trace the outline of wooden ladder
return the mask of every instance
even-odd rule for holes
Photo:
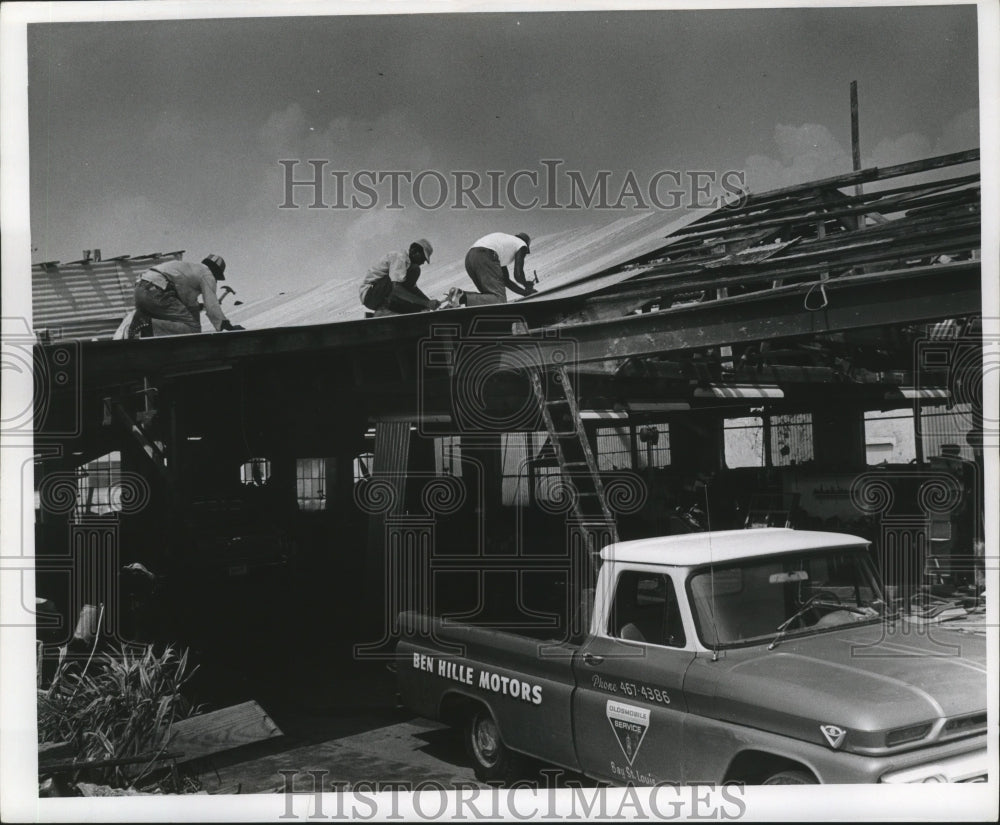
[[[616,521],[609,507],[595,458],[584,428],[579,407],[566,366],[562,364],[548,366],[539,364],[528,370],[533,391],[560,468],[562,479],[573,490],[572,511],[582,529],[607,537],[608,543],[619,541]],[[518,322],[514,327],[515,334],[527,334],[527,326]],[[591,549],[595,555],[601,550],[599,546]]]

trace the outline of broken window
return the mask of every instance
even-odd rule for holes
[[[763,420],[760,416],[725,419],[724,427],[725,463],[731,469],[746,467],[765,467],[764,434]]]
[[[864,417],[866,456],[866,463],[870,465],[885,464],[907,464],[916,458],[916,451],[913,414],[911,408],[886,411],[866,411]]]
[[[777,467],[801,464],[814,459],[813,447],[812,418],[810,412],[800,414],[770,415],[770,445],[771,465]]]

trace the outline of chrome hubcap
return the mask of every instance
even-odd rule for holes
[[[492,764],[498,759],[499,743],[496,727],[491,718],[478,717],[474,726],[473,744],[477,755],[484,764]]]

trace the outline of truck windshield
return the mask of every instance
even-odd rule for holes
[[[705,646],[713,648],[769,642],[778,636],[787,637],[818,632],[834,627],[882,619],[886,609],[874,570],[864,548],[853,548],[786,554],[700,568],[691,574],[688,584],[691,602],[700,638]]]

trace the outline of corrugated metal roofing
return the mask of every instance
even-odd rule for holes
[[[179,259],[183,256],[183,251],[131,258],[127,257],[102,261],[38,264],[32,266],[32,323],[35,333],[47,329],[54,337],[69,338],[110,338],[126,314],[133,306],[133,284],[137,277],[146,269],[158,262]]]
[[[668,246],[667,236],[708,214],[708,210],[688,210],[679,217],[661,212],[652,212],[622,217],[603,226],[588,226],[545,236],[532,237],[532,250],[524,265],[530,280],[533,270],[539,274],[538,295],[527,300],[534,302],[580,294],[636,276],[641,269],[628,269],[601,275],[608,269]],[[289,293],[247,302],[226,312],[233,322],[254,329],[331,323],[365,317],[358,297],[358,288],[365,273],[359,271],[354,278],[329,282],[297,294]],[[430,297],[441,297],[452,287],[475,289],[464,269],[464,259],[443,265],[424,267],[419,286]]]

